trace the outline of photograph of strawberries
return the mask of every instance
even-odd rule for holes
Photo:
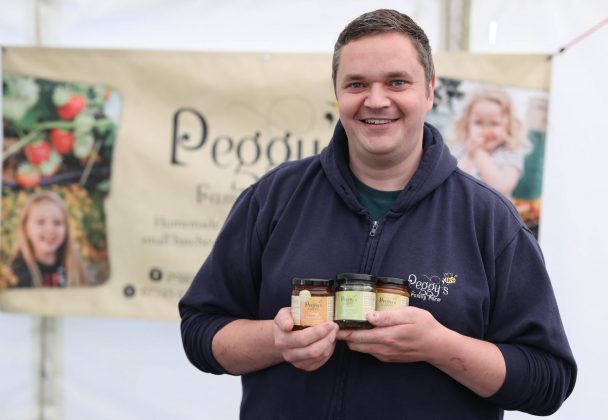
[[[2,81],[3,93],[2,193],[0,239],[0,287],[94,285],[104,283],[109,276],[104,200],[110,192],[112,157],[119,121],[122,100],[116,91],[102,84],[96,85],[47,80],[26,75],[4,72]],[[78,271],[85,274],[77,276],[64,274],[70,269],[62,266],[58,269],[65,278],[60,282],[40,283],[40,272],[32,274],[27,282],[20,281],[14,272],[15,258],[22,254],[36,255],[35,249],[25,252],[19,248],[27,244],[35,244],[34,240],[23,241],[20,237],[26,234],[27,228],[20,226],[29,198],[42,194],[51,194],[67,212],[65,240],[71,243],[61,244],[61,252],[70,254],[71,268],[74,272],[74,261],[78,261]],[[41,273],[47,268],[38,260]],[[55,266],[61,265],[60,257],[56,259]],[[79,279],[76,284],[66,277]],[[53,241],[47,234],[47,245]],[[73,243],[75,250],[68,249]]]
[[[120,104],[120,99],[116,92],[101,85],[95,86],[63,83],[39,79],[17,74],[3,73],[3,129],[4,133],[2,182],[4,188],[32,188],[40,185],[77,183],[89,189],[107,190],[110,177],[112,151],[116,134]]]

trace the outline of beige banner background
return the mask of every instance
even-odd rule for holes
[[[442,53],[434,54],[435,67],[438,75],[444,77],[454,79],[460,79],[504,85],[517,88],[549,91],[550,83],[551,62],[546,54],[472,54],[461,52],[463,53]]]
[[[3,70],[51,80],[108,85],[122,97],[122,110],[114,149],[111,192],[106,202],[107,231],[111,276],[103,285],[93,287],[44,289],[11,289],[0,292],[1,310],[60,316],[71,315],[177,319],[177,303],[212,246],[213,241],[238,193],[265,172],[283,161],[316,154],[328,142],[338,117],[331,79],[331,56],[310,54],[194,53],[188,52],[7,48],[3,55]],[[506,84],[525,88],[548,89],[549,65],[543,56],[455,56],[437,55],[437,75]]]

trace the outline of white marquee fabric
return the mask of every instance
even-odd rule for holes
[[[606,179],[604,162],[608,147],[602,136],[608,131],[602,92],[608,92],[608,57],[604,53],[608,38],[606,26],[558,57],[554,57],[544,191],[541,242],[579,368],[579,381],[572,396],[552,419],[601,418],[603,411],[603,381],[608,371],[601,357],[606,343],[601,322],[608,318],[608,306],[603,303],[601,289],[603,262],[608,260],[608,224],[603,216],[607,202],[601,189]],[[440,1],[387,2],[355,1],[317,2],[235,1],[220,3],[208,1],[175,1],[100,2],[68,0],[43,2],[60,9],[51,20],[41,24],[47,37],[40,41],[48,46],[249,51],[330,52],[336,35],[351,17],[375,7],[395,7],[411,14],[428,31],[434,47],[438,46]],[[176,322],[134,321],[85,318],[66,318],[61,321],[60,417],[50,415],[45,418],[81,419],[200,418],[237,418],[240,389],[237,378],[202,375],[189,365],[182,353]],[[515,1],[471,0],[470,43],[471,52],[551,53],[608,15],[607,2],[571,0]],[[28,316],[0,313],[0,332],[3,338],[0,352],[0,419],[20,419],[37,417],[36,385],[37,359],[36,318]],[[0,45],[33,45],[36,41],[35,2],[0,0]],[[492,20],[497,29],[494,43],[490,42],[489,29]],[[506,419],[532,418],[522,413],[507,413]],[[277,38],[276,31],[288,34]]]

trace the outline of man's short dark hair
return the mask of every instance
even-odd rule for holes
[[[430,44],[425,32],[408,16],[395,10],[385,9],[380,9],[362,15],[350,22],[340,34],[335,44],[332,65],[332,77],[335,89],[337,73],[340,61],[341,51],[344,46],[350,42],[366,36],[394,32],[401,33],[408,37],[412,42],[418,54],[419,62],[424,67],[426,85],[428,85],[433,78],[435,74]]]

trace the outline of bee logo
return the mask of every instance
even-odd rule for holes
[[[449,272],[444,274],[444,277],[442,281],[445,284],[452,284],[456,283],[457,279],[457,275]]]

